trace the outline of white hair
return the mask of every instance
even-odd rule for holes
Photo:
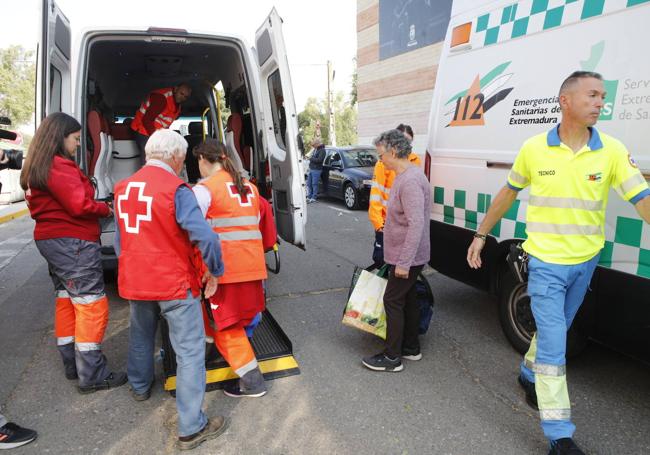
[[[145,146],[145,150],[146,160],[155,159],[166,161],[175,156],[184,158],[187,152],[188,144],[186,140],[179,134],[172,130],[166,129],[159,129],[150,136]]]

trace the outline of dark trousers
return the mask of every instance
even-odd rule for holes
[[[140,152],[141,162],[143,165],[145,162],[145,146],[150,136],[146,136],[134,130],[133,134],[136,144]]]
[[[418,276],[425,265],[414,266],[410,268],[408,278],[398,278],[394,276],[395,266],[391,265],[389,271],[387,284],[384,295],[384,302],[387,324],[387,333],[385,345],[385,354],[391,358],[400,358],[403,349],[410,351],[419,351],[418,331],[420,315],[415,284]]]

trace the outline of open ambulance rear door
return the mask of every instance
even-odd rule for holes
[[[42,0],[41,7],[41,35],[39,40],[37,62],[36,103],[36,126],[49,114],[55,112],[62,112],[71,113],[72,109],[71,78],[71,34],[69,21],[56,4],[54,0]]]
[[[304,177],[299,166],[300,156],[297,119],[294,98],[282,30],[282,19],[274,8],[256,32],[255,43],[255,50],[260,73],[260,83],[263,136],[264,145],[269,161],[272,184],[274,214],[279,235],[286,241],[304,249],[306,242],[305,232],[306,212],[306,201],[304,187]]]

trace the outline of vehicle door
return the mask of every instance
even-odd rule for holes
[[[342,197],[344,177],[343,170],[344,172],[344,163],[340,152],[337,151],[332,153],[330,162],[328,180],[328,191],[331,196]]]
[[[71,34],[69,21],[53,0],[41,0],[41,33],[37,53],[36,110],[36,127],[49,114],[55,112],[65,112],[70,113],[72,109],[72,100],[71,89],[72,85],[71,62]]]
[[[304,249],[306,244],[305,228],[306,216],[306,198],[303,173],[300,164],[301,157],[299,133],[293,91],[282,31],[282,19],[274,8],[256,32],[255,43],[260,75],[261,104],[263,131],[263,140],[270,164],[274,212],[279,235],[286,241]]]
[[[329,179],[330,165],[332,157],[334,151],[330,150],[331,149],[326,149],[326,155],[323,161],[323,166],[320,179],[319,186],[319,193],[322,193],[329,196]]]

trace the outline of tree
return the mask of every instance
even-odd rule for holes
[[[21,46],[14,45],[0,50],[0,115],[9,117],[15,126],[29,122],[34,112],[35,69],[34,52],[25,49]]]
[[[308,98],[303,111],[298,114],[298,125],[306,146],[306,150],[310,149],[309,145],[316,136],[317,123],[320,122],[321,140],[326,144],[330,143],[329,136],[329,124],[327,116],[327,109],[326,96],[320,99],[313,97]],[[334,97],[333,104],[337,141],[337,145],[351,145],[356,143],[357,139],[357,116],[356,109],[350,102],[346,100],[342,92],[338,92]]]

